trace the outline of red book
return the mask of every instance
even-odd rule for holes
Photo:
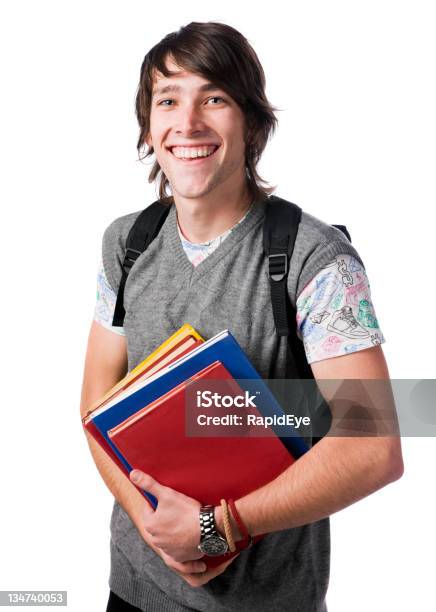
[[[221,394],[229,396],[244,395],[243,391],[220,361],[216,361],[193,377],[173,389],[142,409],[108,432],[111,441],[131,466],[151,475],[157,481],[205,504],[220,505],[220,498],[237,499],[273,480],[296,461],[281,441],[272,431],[261,437],[249,435],[249,428],[235,425],[227,426],[228,435],[220,435],[215,437],[187,436],[185,430],[187,416],[192,420],[197,413],[211,415],[248,412],[245,408],[236,409],[198,408],[192,404],[197,394],[187,390],[187,385],[201,382],[201,389],[207,389],[207,380],[212,385],[219,381]],[[220,557],[203,557],[209,567],[215,566],[230,558],[234,554],[228,553]],[[260,414],[257,409],[250,408],[250,414]]]

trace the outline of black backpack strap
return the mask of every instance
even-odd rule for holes
[[[347,238],[350,242],[351,244],[351,237],[346,227],[347,226],[333,224],[333,227],[335,227],[341,231]]]
[[[126,249],[122,267],[122,274],[119,286],[114,314],[112,324],[114,326],[123,326],[125,314],[124,303],[124,289],[128,275],[133,265],[137,259],[148,247],[158,234],[170,210],[170,205],[158,200],[142,211],[136,219],[129,232],[126,242]]]
[[[303,343],[297,334],[296,321],[296,310],[290,301],[287,289],[287,278],[289,270],[289,266],[302,213],[301,208],[295,204],[271,195],[266,205],[263,232],[263,245],[265,254],[268,258],[268,271],[270,280],[272,309],[278,336],[287,336],[289,349],[288,364],[286,377],[290,379],[313,379],[313,373],[307,361]],[[311,440],[314,445],[330,430],[332,416],[328,405],[315,386],[305,386],[306,399],[311,409],[312,421],[318,435]],[[334,225],[344,233],[351,242],[350,236],[345,226],[341,225]]]
[[[301,208],[295,204],[286,201],[276,196],[270,196],[265,209],[265,218],[263,228],[263,244],[264,252],[268,259],[268,271],[270,283],[273,314],[278,336],[289,336],[291,316],[290,305],[287,289],[287,279],[289,268],[289,262],[291,258],[301,217]]]
[[[289,263],[291,259],[302,211],[299,206],[276,196],[270,196],[265,211],[265,218],[263,228],[263,246],[265,254],[268,258],[268,269],[271,291],[271,298],[273,313],[277,334],[281,336],[293,336],[295,311],[290,302],[287,290],[287,278],[289,270]],[[333,225],[343,232],[351,243],[351,238],[347,228],[343,225]]]

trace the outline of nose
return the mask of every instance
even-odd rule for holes
[[[205,131],[206,127],[201,111],[194,104],[183,106],[178,114],[175,130],[177,134],[185,136],[193,136]]]

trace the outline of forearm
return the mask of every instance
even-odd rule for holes
[[[97,468],[106,485],[124,510],[129,516],[142,538],[153,551],[158,555],[170,569],[178,574],[189,584],[197,585],[205,583],[225,568],[219,568],[213,572],[205,571],[206,567],[204,562],[198,560],[198,554],[193,556],[191,560],[180,562],[156,545],[147,524],[156,514],[148,503],[146,499],[137,489],[127,476],[106,453],[89,433],[85,431],[88,444]],[[125,337],[113,333],[95,321],[92,322],[89,336],[82,387],[80,406],[80,418],[84,417],[92,407],[99,403],[101,397],[114,387],[125,375],[128,367],[127,348]],[[161,497],[158,505],[161,509]]]
[[[256,535],[296,527],[322,519],[346,507],[372,493],[400,477],[402,472],[400,441],[396,438],[330,438],[326,437],[272,482],[238,500],[236,505],[251,535]]]
[[[145,512],[153,512],[146,500],[136,488],[88,432],[85,431],[88,444],[93,458],[97,468],[103,480],[115,498],[129,516],[144,539],[150,545],[146,538],[146,533],[143,527],[143,517]],[[92,381],[85,380],[82,390],[80,413],[81,418],[85,415],[89,407],[110,388],[118,381],[118,375],[113,377],[103,381],[100,376]]]
[[[144,541],[166,564],[170,569],[182,577],[188,584],[197,585],[205,583],[218,573],[224,571],[224,567],[206,572],[206,565],[196,557],[189,561],[183,562],[178,562],[153,543],[153,539],[150,533],[146,528],[147,515],[154,515],[153,511],[143,496],[100,447],[90,434],[86,434],[89,446],[97,468],[101,476],[111,492],[130,517]]]
[[[96,466],[104,482],[115,498],[129,516],[144,539],[146,534],[143,528],[143,522],[142,518],[145,513],[152,511],[146,500],[136,488],[92,437],[91,435],[86,432],[87,441]]]

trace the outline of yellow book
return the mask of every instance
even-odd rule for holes
[[[143,370],[150,367],[154,362],[160,359],[184,339],[190,336],[196,340],[205,341],[190,324],[185,324],[166,340],[154,351],[139,364],[129,372],[117,383],[101,397],[92,404],[86,414],[85,419],[87,419],[92,412],[104,403],[120,390],[127,386],[131,381],[139,376]]]
[[[139,373],[170,350],[177,344],[186,337],[191,336],[198,340],[205,341],[190,324],[185,324],[165,341],[152,353],[133,369],[125,378],[132,377],[136,374]]]

